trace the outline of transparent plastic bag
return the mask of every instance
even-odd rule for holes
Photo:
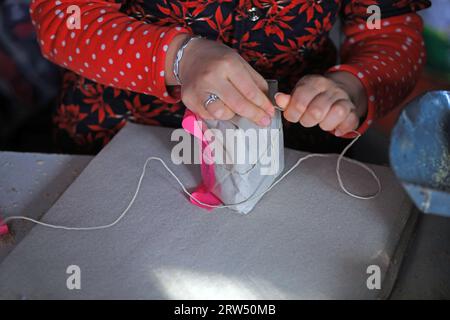
[[[260,199],[263,192],[271,185],[284,169],[284,157],[283,134],[281,112],[276,110],[270,126],[262,128],[247,119],[237,115],[230,120],[225,121],[219,120],[212,120],[204,121],[188,110],[183,121],[183,127],[197,138],[201,152],[200,157],[202,178],[203,182],[193,195],[202,199],[212,206],[220,204],[226,205],[237,212],[246,214],[251,211]],[[269,96],[274,104],[273,96],[277,91],[277,83],[273,80],[269,82]],[[190,199],[193,203],[202,207],[197,201]],[[215,202],[214,198],[220,202]]]

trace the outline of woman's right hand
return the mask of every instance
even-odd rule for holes
[[[258,73],[233,49],[221,43],[201,38],[191,41],[186,48],[179,67],[179,76],[182,83],[181,90],[181,98],[186,107],[204,119],[215,119],[226,120],[230,119],[236,114],[249,119],[261,126],[268,126],[275,111],[274,107],[267,96],[268,86],[263,77]],[[220,99],[209,104],[206,110],[204,104],[210,94],[216,94]]]

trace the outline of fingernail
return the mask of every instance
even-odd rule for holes
[[[273,101],[277,104],[274,107],[279,110],[285,110],[283,109],[287,106],[283,106],[279,105],[279,104],[276,99],[277,99],[277,97],[281,95],[285,95],[285,94],[281,92],[277,92],[274,96],[274,100],[276,101]]]
[[[316,109],[312,110],[313,115],[316,120],[320,120],[322,115],[322,112],[319,110]]]
[[[268,116],[264,116],[259,122],[262,126],[266,126],[270,125],[271,121],[271,118]]]
[[[336,131],[335,129],[335,136],[339,136],[338,137],[342,136],[342,132],[341,131],[337,129]]]
[[[216,110],[213,112],[213,114],[215,118],[219,118],[223,116],[224,112],[225,111],[221,108]]]
[[[277,100],[276,100],[278,96],[280,96],[282,93],[281,92],[277,92],[274,96],[274,100],[275,104],[278,104]]]

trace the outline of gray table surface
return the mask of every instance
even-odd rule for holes
[[[52,154],[0,152],[0,216],[3,217],[17,215],[24,215],[36,219],[40,219],[66,189],[84,169],[93,157],[89,156],[83,156]],[[30,223],[15,224],[12,230],[13,237],[4,237],[0,246],[0,263],[8,254],[26,235],[34,225]]]
[[[87,165],[92,158],[87,156],[35,154],[26,153],[0,152],[0,209],[2,216],[9,215],[27,215],[39,219],[52,205]],[[427,215],[423,215],[420,219],[402,266],[396,284],[390,298],[397,299],[450,299],[450,219]],[[21,224],[13,230],[15,238],[2,241],[0,248],[0,263],[8,254],[27,234],[33,226],[32,224]]]

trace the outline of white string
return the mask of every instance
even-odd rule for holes
[[[362,136],[356,131],[357,135],[344,149],[339,155],[336,164],[336,173],[339,185],[344,192],[350,196],[358,199],[367,200],[375,198],[381,191],[381,184],[379,179],[373,170],[366,165],[358,161],[344,157],[349,148]],[[114,226],[122,220],[134,203],[140,190],[143,179],[145,175],[148,163],[153,160],[159,161],[172,176],[182,188],[183,192],[199,204],[211,208],[227,208],[242,204],[253,199],[262,197],[273,188],[304,161],[314,157],[334,157],[334,155],[326,154],[310,154],[301,158],[266,190],[260,194],[255,195],[245,200],[238,203],[226,205],[212,205],[204,203],[196,198],[188,191],[184,185],[176,175],[160,157],[150,157],[146,159],[145,163],[134,194],[131,200],[123,212],[111,223],[104,225],[88,227],[70,227],[51,224],[40,221],[24,216],[11,216],[6,218],[3,222],[5,224],[13,220],[22,220],[29,221],[42,226],[56,229],[60,229],[74,231],[86,231],[106,229]],[[378,189],[374,194],[366,196],[357,195],[351,192],[345,187],[341,177],[340,168],[342,160],[344,160],[359,166],[369,172],[377,183]]]

